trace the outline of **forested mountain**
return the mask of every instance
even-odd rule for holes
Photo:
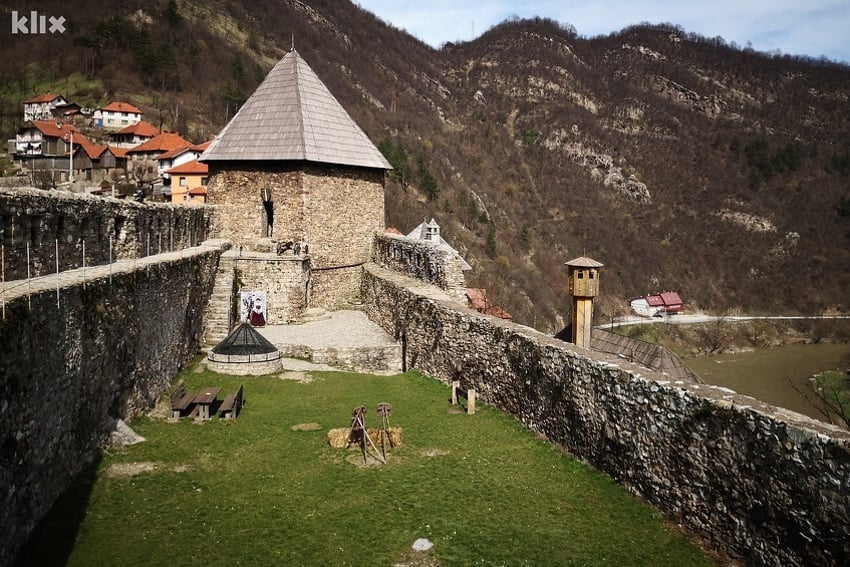
[[[629,297],[662,290],[678,290],[690,308],[780,313],[847,311],[850,282],[850,68],[828,61],[763,54],[692,34],[672,24],[639,25],[605,37],[583,38],[570,25],[543,19],[505,21],[473,41],[433,49],[348,1],[252,0],[78,0],[71,9],[67,2],[35,2],[37,11],[64,16],[68,22],[65,34],[5,35],[0,68],[0,128],[7,137],[20,126],[21,100],[50,90],[87,107],[122,98],[142,108],[152,123],[175,129],[197,142],[214,136],[280,57],[294,46],[395,167],[387,183],[387,223],[405,232],[432,215],[442,226],[443,234],[475,268],[467,279],[521,322],[545,331],[558,331],[568,310],[563,262],[585,254],[604,263],[598,315],[602,320],[625,310]]]

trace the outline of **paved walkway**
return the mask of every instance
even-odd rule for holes
[[[322,320],[290,325],[270,325],[257,329],[262,335],[275,345],[290,344],[307,346],[312,349],[354,347],[379,347],[394,346],[398,344],[381,327],[369,320],[364,312],[355,310],[340,310],[326,313],[330,317]]]

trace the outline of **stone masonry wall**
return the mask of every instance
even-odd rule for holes
[[[450,258],[445,251],[428,242],[408,240],[398,236],[383,234],[376,238],[374,249],[374,260],[378,265],[437,286],[444,290],[455,299],[465,302],[466,284],[459,257]]]
[[[267,323],[276,325],[289,323],[300,318],[307,306],[307,300],[310,287],[309,261],[305,258],[292,255],[274,257],[270,255],[244,253],[240,255],[234,255],[235,268],[239,270],[239,276],[241,280],[241,289],[250,291],[263,290],[267,291]]]
[[[30,308],[25,295],[6,301],[5,319],[0,319],[0,495],[0,565],[8,565],[37,522],[78,474],[97,459],[118,419],[131,417],[152,408],[177,373],[197,352],[202,330],[202,315],[209,298],[219,251],[206,249],[178,259],[141,260],[136,271],[112,273],[111,281],[106,277],[61,288],[57,307],[56,289],[32,294]]]
[[[364,263],[370,260],[374,235],[385,230],[383,171],[358,168],[309,165],[306,169],[304,184],[305,197],[307,201],[307,239],[314,269],[326,269]]]
[[[264,236],[262,229],[266,214],[263,208],[262,195],[270,197],[273,203],[273,230],[271,238],[279,243],[290,241],[307,243],[312,276],[309,306],[333,309],[356,300],[359,293],[360,273],[359,266],[370,259],[375,234],[384,231],[384,170],[294,162],[262,162],[247,170],[244,164],[212,164],[209,185],[209,203],[217,206],[213,234],[219,237],[232,239],[237,248],[241,245],[248,250],[258,250],[268,244],[259,242]]]
[[[83,265],[83,242],[85,242],[85,265],[90,266],[106,264],[110,258],[110,241],[112,259],[137,258],[196,245],[206,239],[209,227],[208,209],[202,207],[133,201],[64,192],[17,188],[13,189],[0,189],[0,239],[4,247],[5,280],[25,279],[27,275],[27,244],[29,244],[30,273],[33,277],[56,272],[56,239],[59,245],[59,271],[77,268]]]
[[[303,167],[295,163],[261,164],[261,171],[213,163],[210,167],[208,186],[208,204],[215,205],[216,211],[212,232],[215,236],[232,240],[234,245],[252,249],[253,243],[267,236],[263,232],[266,214],[263,205],[263,190],[273,201],[273,231],[271,237],[279,241],[298,240],[306,234],[303,189]]]
[[[460,380],[464,388],[475,388],[481,400],[500,408],[628,487],[716,548],[753,565],[844,565],[850,554],[850,432],[776,408],[722,388],[681,381],[548,337],[534,330],[468,310],[435,287],[370,264],[365,267],[362,293],[368,316],[403,343],[406,368],[416,368],[443,381]]]

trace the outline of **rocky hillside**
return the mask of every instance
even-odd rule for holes
[[[144,108],[148,116],[199,141],[216,133],[284,52],[293,44],[395,166],[388,184],[387,224],[406,231],[432,215],[475,270],[468,279],[522,322],[548,332],[560,329],[568,309],[563,262],[586,254],[604,263],[599,317],[603,320],[624,310],[629,297],[667,289],[679,290],[690,308],[782,313],[847,311],[850,273],[850,68],[825,61],[770,56],[729,46],[720,38],[703,38],[671,25],[634,27],[606,37],[582,38],[568,25],[545,20],[508,20],[474,41],[433,49],[347,1],[253,0],[179,0],[106,2],[77,1],[67,35],[15,37],[0,65],[0,126],[7,135],[16,128],[20,100],[48,89],[93,107],[119,97]],[[42,10],[63,13],[65,3],[45,2]]]

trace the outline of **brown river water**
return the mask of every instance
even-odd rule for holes
[[[825,417],[791,385],[792,383],[806,391],[808,381],[814,374],[827,370],[847,370],[850,366],[850,344],[813,344],[809,345],[793,345],[729,354],[684,359],[685,364],[707,383],[732,389],[741,394],[748,395],[773,405],[792,410],[821,420]]]

